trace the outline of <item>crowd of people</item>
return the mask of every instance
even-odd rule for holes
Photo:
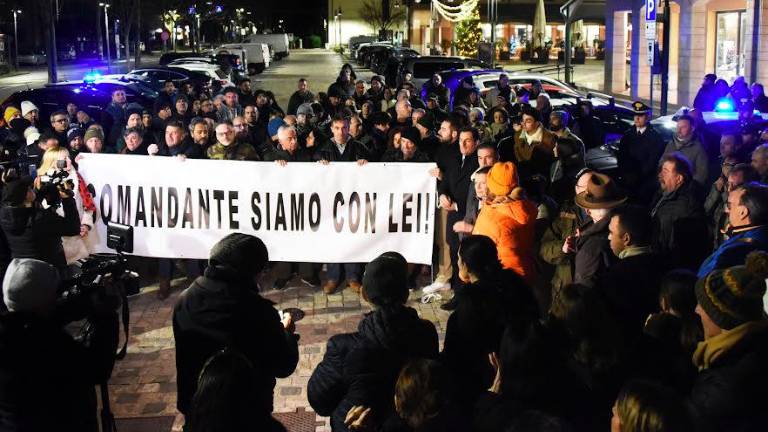
[[[320,279],[322,263],[270,263],[265,245],[255,236],[231,233],[212,249],[209,261],[187,260],[184,264],[192,282],[176,303],[173,320],[178,380],[178,407],[191,431],[283,430],[271,416],[275,378],[290,376],[298,362],[298,338],[291,314],[278,312],[258,292],[257,280],[265,268],[274,273],[274,289],[284,289],[294,276],[330,295],[347,285],[373,307],[354,333],[333,335],[307,386],[308,402],[318,414],[331,417],[332,430],[419,431],[681,431],[762,430],[767,421],[768,375],[762,366],[768,358],[768,328],[763,301],[768,273],[768,141],[756,112],[768,109],[761,85],[738,79],[730,86],[708,75],[692,110],[676,118],[676,131],[667,143],[652,125],[649,106],[633,102],[634,124],[622,134],[614,170],[598,173],[587,166],[586,152],[605,143],[606,131],[588,99],[568,108],[553,108],[541,83],[513,87],[502,73],[498,87],[483,95],[468,76],[453,93],[434,75],[423,96],[406,75],[393,86],[378,75],[366,82],[346,63],[326,92],[313,93],[303,78],[284,111],[269,91],[253,90],[247,78],[216,95],[200,94],[190,85],[178,91],[170,80],[152,108],[126,103],[125,91],[116,90],[98,122],[72,103],[42,120],[31,101],[5,108],[0,140],[4,153],[37,164],[37,178],[5,170],[0,223],[6,313],[0,326],[0,353],[24,343],[25,319],[36,320],[51,308],[50,283],[39,280],[23,291],[13,282],[32,267],[65,276],[68,264],[90,253],[95,206],[76,165],[81,152],[180,158],[267,161],[279,164],[346,162],[432,162],[436,167],[423,173],[437,178],[434,279],[426,287],[417,286],[423,270],[391,251],[368,263],[325,263],[325,282]],[[436,326],[407,304],[410,291],[421,289],[422,302],[439,301],[450,314],[441,351]],[[0,377],[0,424],[46,421],[29,417],[20,399],[8,398],[6,379]],[[721,98],[731,99],[739,112],[732,129],[721,131],[706,124],[703,115]],[[168,298],[175,260],[158,259],[160,298]],[[66,172],[69,186],[52,190],[46,186],[57,170]],[[21,368],[18,355],[9,363],[1,354],[0,370]],[[45,294],[45,301],[31,301],[27,296]]]

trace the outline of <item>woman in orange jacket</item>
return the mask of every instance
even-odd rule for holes
[[[526,199],[523,189],[519,185],[519,181],[516,166],[511,162],[499,162],[492,167],[487,176],[487,183],[488,193],[485,201],[482,206],[473,230],[473,234],[486,236],[492,239],[497,246],[498,256],[504,268],[514,270],[526,279],[529,283],[533,283],[535,278],[535,263],[534,259],[535,243],[535,223],[538,211],[536,204]]]

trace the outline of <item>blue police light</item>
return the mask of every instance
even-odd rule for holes
[[[98,72],[90,72],[85,75],[83,81],[87,84],[91,84],[95,82],[101,78],[101,74]]]
[[[731,100],[727,98],[722,98],[717,101],[715,107],[715,111],[718,112],[731,112],[735,111],[735,106],[732,100]]]

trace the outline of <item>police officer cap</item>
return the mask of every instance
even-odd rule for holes
[[[649,114],[650,110],[651,110],[649,106],[640,101],[636,101],[632,103],[632,108],[634,115],[645,115]]]

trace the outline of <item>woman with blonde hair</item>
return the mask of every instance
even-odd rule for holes
[[[611,420],[611,432],[681,432],[694,430],[688,413],[684,404],[672,391],[652,382],[640,381],[630,381],[622,389],[612,409],[613,416]]]
[[[77,171],[70,158],[69,151],[64,147],[48,149],[43,155],[42,161],[38,171],[38,176],[35,180],[35,186],[39,189],[45,181],[58,171],[64,171],[69,174],[65,180],[73,182],[74,197],[81,223],[79,235],[62,237],[62,242],[67,264],[70,264],[78,260],[89,256],[97,242],[93,231],[96,208],[92,195],[88,190],[86,183]]]

